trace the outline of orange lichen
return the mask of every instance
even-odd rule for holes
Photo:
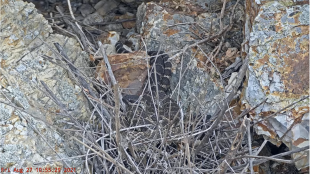
[[[171,15],[167,13],[166,12],[163,16],[163,19],[164,21],[171,20],[173,19]]]
[[[288,57],[283,57],[284,61],[287,66],[283,68],[283,72],[287,72],[286,73],[282,75],[282,77],[286,90],[289,91],[294,94],[302,95],[306,95],[309,93],[308,88],[309,90],[309,85],[308,81],[309,77],[309,61],[308,56],[309,58],[309,53],[307,53],[303,55],[301,54],[292,54]],[[294,59],[298,57],[298,60]]]
[[[164,34],[167,34],[165,35],[169,36],[173,35],[179,32],[179,30],[173,29],[169,29],[165,31]]]
[[[258,60],[257,66],[259,66],[264,65],[264,64],[269,62],[269,55],[265,55],[263,58]]]
[[[300,38],[300,35],[306,35],[308,32],[308,26],[300,26],[302,33],[294,34],[290,37],[286,37],[278,40],[273,43],[269,50],[273,55],[278,55],[275,58],[275,62],[271,63],[269,60],[271,55],[267,54],[262,58],[257,60],[253,66],[254,69],[260,69],[263,65],[267,64],[271,67],[281,64],[281,66],[276,66],[276,69],[269,71],[269,77],[272,77],[273,72],[277,71],[277,72],[281,73],[281,81],[284,86],[284,92],[273,92],[272,95],[281,97],[290,98],[295,98],[301,95],[309,95],[309,85],[308,81],[309,77],[309,50],[308,52],[309,43],[306,39],[299,41],[298,38]],[[269,86],[263,86],[262,88],[270,95]],[[296,51],[296,41],[298,41],[299,51]],[[256,48],[252,47],[253,52],[257,52]]]

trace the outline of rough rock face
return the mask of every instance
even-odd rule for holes
[[[79,88],[72,83],[64,69],[42,58],[43,54],[51,57],[55,57],[53,42],[57,42],[65,48],[68,56],[78,66],[85,65],[86,56],[85,52],[81,51],[79,45],[75,40],[67,38],[61,35],[51,34],[52,31],[46,20],[35,10],[33,4],[29,4],[19,0],[8,0],[1,2],[0,10],[1,14],[0,38],[0,60],[1,64],[0,73],[0,154],[0,167],[5,168],[9,168],[32,167],[36,162],[40,163],[38,167],[48,165],[43,161],[50,160],[54,160],[67,157],[67,152],[64,151],[65,142],[57,132],[45,124],[54,124],[60,109],[48,96],[41,84],[40,81],[45,82],[49,88],[56,96],[56,97],[68,107],[68,111],[78,118],[84,118],[88,115],[84,98]],[[49,167],[62,167],[62,162],[56,162],[48,164]],[[74,167],[73,161],[66,161],[69,166]]]
[[[142,88],[144,83],[147,76],[147,68],[148,64],[147,59],[145,59],[147,56],[146,52],[140,52],[126,53],[113,55],[109,55],[108,58],[114,75],[118,82],[118,83],[123,90],[122,92],[126,94],[133,95],[140,95],[140,93],[139,93]],[[97,77],[95,77],[104,81],[104,82],[108,84],[110,79],[108,77],[107,68],[106,70],[105,62],[101,60],[97,67],[96,72]]]
[[[255,119],[259,120],[281,109],[305,96],[309,95],[309,4],[303,5],[285,6],[284,3],[274,2],[270,2],[262,6],[254,22],[250,40],[250,58],[248,80],[247,87],[244,91],[243,102],[253,107],[268,98],[267,103],[257,108],[252,115]],[[286,133],[282,140],[290,149],[309,145],[309,99],[306,99],[274,117],[260,123],[255,127],[258,134],[262,134],[272,142],[277,145],[281,144],[280,138]],[[297,162],[296,165],[299,169],[309,165],[308,157]],[[294,154],[293,158],[300,156],[302,154]]]
[[[196,33],[195,28],[188,24],[195,22],[199,23],[207,31],[213,33],[217,31],[218,23],[217,13],[212,14],[210,13],[191,16],[187,16],[182,11],[176,12],[165,8],[154,3],[150,2],[150,3],[140,5],[137,14],[137,31],[145,38],[145,42],[148,50],[162,50],[172,56],[179,50],[190,44],[194,43],[201,38],[196,37],[202,33]],[[214,106],[215,102],[221,100],[223,96],[219,81],[212,75],[206,72],[204,68],[199,68],[199,63],[205,62],[206,57],[198,50],[193,48],[187,50],[185,54],[178,58],[172,60],[174,66],[172,69],[174,73],[171,80],[171,89],[174,99],[177,99],[187,110],[190,106],[191,111],[197,114],[201,113],[213,115],[215,107]],[[202,46],[202,48],[205,52],[209,52],[210,48],[206,46]],[[227,24],[229,18],[225,18],[223,23]],[[188,23],[187,25],[180,25],[180,23]],[[204,57],[204,60],[198,59]],[[212,20],[213,25],[210,24]]]

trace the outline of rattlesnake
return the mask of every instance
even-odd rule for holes
[[[149,62],[151,66],[149,72],[150,78],[149,76],[150,83],[149,81],[150,86],[147,86],[146,90],[139,101],[139,96],[128,95],[123,98],[124,102],[128,104],[127,110],[127,114],[123,117],[122,122],[126,127],[133,127],[141,125],[150,125],[152,126],[147,126],[140,129],[137,131],[145,133],[144,134],[143,138],[150,137],[154,138],[154,130],[157,128],[167,133],[166,135],[170,135],[174,134],[181,115],[180,108],[175,100],[170,98],[170,78],[172,73],[171,69],[172,65],[169,59],[168,55],[161,51],[148,51],[147,54],[151,57]],[[115,46],[117,53],[130,53],[123,46],[122,42],[117,42]]]

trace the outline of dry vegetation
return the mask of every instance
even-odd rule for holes
[[[51,99],[61,108],[61,114],[69,118],[74,124],[74,131],[66,131],[64,135],[72,138],[79,146],[81,156],[76,157],[84,160],[83,173],[247,173],[252,172],[253,166],[269,160],[273,160],[288,163],[293,163],[294,161],[282,159],[279,157],[307,149],[299,149],[269,157],[258,156],[258,154],[265,145],[266,141],[259,146],[252,147],[253,132],[251,132],[251,127],[255,124],[246,115],[256,107],[249,109],[235,118],[231,117],[230,113],[232,106],[229,104],[237,93],[238,88],[241,84],[247,69],[248,58],[247,54],[248,50],[249,32],[250,25],[248,16],[246,18],[244,35],[245,39],[241,48],[244,61],[237,77],[237,82],[234,89],[227,98],[216,106],[216,112],[210,119],[205,115],[194,116],[190,115],[185,112],[180,125],[183,131],[179,134],[171,137],[164,134],[160,136],[149,137],[144,139],[132,139],[138,136],[133,136],[130,134],[138,134],[137,127],[123,127],[121,118],[126,116],[126,105],[121,101],[122,96],[118,85],[116,81],[101,43],[97,43],[85,36],[90,36],[74,19],[72,12],[70,17],[62,17],[63,21],[73,29],[74,33],[68,33],[78,39],[83,49],[92,55],[103,57],[109,71],[109,75],[112,80],[112,86],[107,85],[92,78],[87,77],[76,67],[71,63],[60,45],[55,44],[58,51],[58,62],[62,67],[67,69],[72,78],[83,91],[89,102],[92,113],[87,121],[76,120],[73,115],[70,115],[65,105],[42,83]],[[215,39],[219,41],[211,54],[203,53],[208,59],[212,66],[216,66],[212,63],[221,50],[226,33],[232,28],[234,14],[230,16],[230,25],[224,26],[223,22],[220,25],[221,29],[216,33],[203,39],[196,43],[185,47],[180,51],[173,55],[172,58],[186,53],[189,48],[195,47],[200,48],[200,45]],[[223,18],[226,0],[225,0],[221,13]],[[48,57],[44,57],[48,60],[52,60]],[[156,129],[159,132],[164,131]]]

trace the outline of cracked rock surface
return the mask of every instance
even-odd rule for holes
[[[196,42],[201,38],[197,38],[194,34],[196,32],[195,28],[190,25],[182,25],[182,23],[199,23],[205,30],[213,33],[219,31],[219,16],[215,13],[204,13],[192,15],[188,15],[185,11],[179,11],[177,12],[165,7],[165,3],[161,6],[155,3],[150,2],[145,4],[140,5],[137,12],[137,30],[145,38],[145,43],[148,50],[162,50],[171,57],[178,51],[186,46]],[[187,50],[185,54],[172,60],[173,67],[172,68],[173,73],[171,81],[171,90],[174,98],[180,102],[185,110],[190,109],[191,113],[211,115],[215,112],[215,106],[217,102],[223,99],[224,95],[219,79],[214,76],[199,65],[207,60],[202,60],[203,56],[198,49],[192,48]],[[212,49],[206,45],[200,47],[206,52],[210,52]],[[193,3],[187,8],[194,9],[198,8],[198,4]],[[225,25],[229,22],[229,18],[227,17],[223,19]],[[211,21],[213,25],[210,25]]]
[[[64,147],[68,141],[63,140],[57,131],[46,125],[59,123],[55,121],[61,121],[57,113],[60,108],[47,96],[45,91],[41,84],[41,81],[45,82],[49,88],[56,96],[60,101],[70,108],[70,112],[77,118],[84,119],[88,114],[84,98],[79,88],[73,84],[65,70],[59,66],[52,63],[40,56],[45,55],[55,58],[55,48],[52,44],[56,42],[65,47],[67,54],[77,66],[84,65],[87,58],[86,53],[81,50],[77,42],[74,40],[58,34],[52,34],[52,30],[42,15],[38,14],[33,4],[27,3],[19,0],[9,1],[2,1],[0,6],[1,16],[0,35],[1,39],[0,46],[0,60],[1,64],[0,73],[0,154],[0,167],[5,168],[10,168],[33,167],[35,163],[40,163],[35,167],[43,167],[47,165],[50,167],[63,167],[61,162],[57,162],[47,164],[42,162],[49,160],[54,160],[68,157]],[[72,167],[76,166],[80,162],[71,160],[65,162]]]
[[[278,2],[271,2],[262,6],[255,20],[251,34],[250,41],[250,49],[249,54],[250,56],[248,82],[243,95],[243,102],[253,107],[268,97],[267,103],[257,108],[253,114],[253,117],[258,120],[281,109],[305,96],[309,95],[309,4],[303,5],[286,6],[282,3]],[[309,145],[309,98],[290,108],[286,111],[279,114],[275,117],[260,123],[255,127],[258,134],[262,134],[270,141],[277,145],[281,144],[280,138],[288,131],[288,132],[281,141],[291,149],[302,147]],[[295,166],[299,169],[309,165],[308,157],[297,162]],[[302,154],[298,153],[291,157],[296,158]],[[295,124],[289,131],[287,130],[294,124]],[[295,123],[294,120],[301,120]]]

